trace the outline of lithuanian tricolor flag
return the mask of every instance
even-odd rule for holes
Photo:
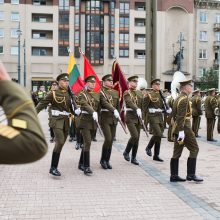
[[[72,53],[70,53],[70,55],[68,65],[67,72],[69,75],[69,83],[71,88],[74,93],[75,94],[76,94],[82,90],[84,86],[84,83],[80,75],[80,73],[76,64],[74,57]]]

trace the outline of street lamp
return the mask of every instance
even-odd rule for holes
[[[25,38],[24,41],[23,45],[24,51],[24,87],[26,87],[26,49]]]
[[[18,82],[20,85],[20,73],[21,69],[20,60],[20,36],[22,35],[22,31],[20,29],[20,23],[19,21],[19,26],[17,31],[18,41]]]

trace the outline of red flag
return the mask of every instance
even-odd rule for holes
[[[99,91],[101,87],[101,83],[98,77],[93,68],[86,57],[84,53],[82,53],[82,54],[84,58],[84,79],[89,76],[91,75],[95,76],[96,80],[96,84],[94,90],[94,92],[99,92]]]
[[[126,79],[117,61],[114,61],[112,67],[112,75],[113,79],[114,89],[118,91],[120,99],[120,105],[121,111],[120,113],[122,121],[124,122],[124,116],[123,99],[123,95],[126,90],[128,90],[128,87]]]

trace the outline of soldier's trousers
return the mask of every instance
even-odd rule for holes
[[[83,128],[82,127],[81,132],[83,139],[83,145],[84,143],[83,150],[85,152],[89,152],[90,150],[92,138],[92,133],[93,135],[94,130]]]
[[[215,123],[215,118],[207,118],[207,140],[213,140],[213,134]]]
[[[217,129],[218,133],[220,133],[220,116],[218,116],[218,120]]]
[[[55,146],[53,151],[57,153],[60,153],[63,147],[63,145],[64,145],[68,135],[68,130],[61,129],[55,128],[53,128],[54,133],[55,137]]]
[[[184,146],[188,149],[190,153],[189,158],[197,158],[198,152],[199,152],[199,148],[195,137],[194,133],[191,128],[186,128],[188,129],[184,129],[185,135],[184,144],[179,144],[177,140],[178,136],[177,134],[175,135],[174,148],[173,154],[172,158],[177,159],[179,159],[182,153]]]
[[[161,139],[163,135],[164,130],[163,123],[150,123],[151,128],[153,133],[153,137],[152,137],[155,141],[156,143],[158,140],[158,143]]]
[[[192,125],[192,129],[196,137],[198,136],[198,132],[200,124],[201,118],[200,116],[193,116]]]
[[[76,132],[75,121],[73,120],[72,119],[69,131],[69,135],[72,139],[73,138],[76,136]]]
[[[116,130],[116,124],[101,123],[101,127],[104,135],[104,142],[102,148],[101,162],[102,161],[107,161],[107,163],[110,159],[112,148],[113,140],[115,136]]]
[[[128,142],[126,149],[125,148],[126,153],[130,153],[130,152],[132,148],[132,158],[134,159],[136,156],[138,148],[140,133],[140,125],[138,122],[137,124],[131,123],[127,123],[127,125],[129,132],[131,136]]]

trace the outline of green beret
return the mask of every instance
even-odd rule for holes
[[[179,82],[180,84],[180,86],[191,85],[192,85],[192,80],[187,80]]]
[[[86,82],[90,82],[95,83],[96,81],[96,80],[95,76],[91,75],[87,77],[83,80]]]
[[[112,75],[110,74],[106,74],[108,75],[104,75],[102,78],[102,81],[109,80],[113,80]]]
[[[56,79],[57,81],[64,80],[69,80],[69,74],[67,73],[63,73],[59,75],[58,75]]]
[[[160,79],[154,79],[151,81],[151,85],[157,82],[160,83]]]
[[[129,83],[130,81],[134,81],[134,80],[138,81],[138,76],[136,75],[135,75],[128,77],[127,81],[128,79]]]

